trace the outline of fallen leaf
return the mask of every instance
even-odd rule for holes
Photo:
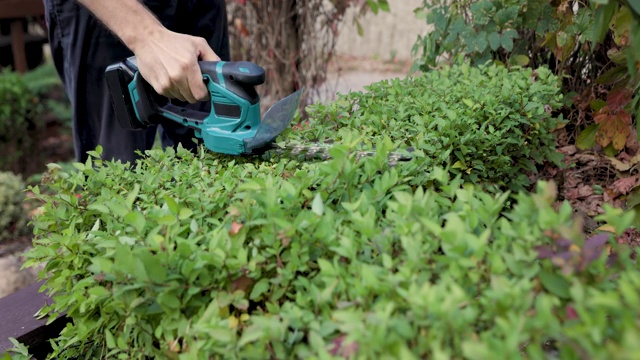
[[[625,195],[629,193],[634,188],[639,185],[639,180],[637,176],[632,176],[630,177],[622,178],[615,181],[611,186],[616,193],[620,195]]]
[[[560,148],[559,147],[557,151],[565,155],[572,155],[576,153],[577,151],[577,149],[575,145],[568,145],[570,146],[565,146]]]
[[[566,193],[565,197],[569,199],[576,199],[585,198],[593,194],[593,189],[591,186],[587,185],[582,185],[575,188],[571,189]]]
[[[640,163],[640,153],[632,157],[628,162],[624,162],[612,157],[606,157],[611,163],[618,171],[626,171],[628,170],[635,165],[639,163]]]

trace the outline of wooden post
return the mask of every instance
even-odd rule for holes
[[[10,30],[11,28],[11,37],[12,49],[14,61],[15,68],[14,70],[20,73],[24,73],[28,70],[27,61],[25,51],[25,37],[22,20],[15,20],[11,22]]]

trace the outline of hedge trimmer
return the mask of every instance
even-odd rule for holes
[[[106,68],[106,79],[118,123],[121,127],[133,130],[144,129],[170,121],[194,129],[197,138],[202,139],[205,147],[212,152],[241,156],[260,155],[268,151],[286,152],[325,159],[330,158],[330,145],[315,143],[306,145],[294,144],[283,145],[275,143],[275,139],[288,127],[296,112],[301,98],[302,88],[274,104],[261,119],[260,97],[255,87],[265,82],[265,72],[263,68],[253,63],[245,61],[232,61],[200,62],[200,68],[210,96],[210,108],[203,111],[190,109],[174,104],[169,98],[159,95],[139,73],[135,56]],[[389,154],[389,162],[394,163],[411,159],[409,154],[394,153]],[[360,157],[375,155],[374,151],[360,151],[355,155]]]

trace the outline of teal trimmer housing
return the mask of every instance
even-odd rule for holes
[[[263,68],[253,63],[245,61],[235,61],[199,62],[204,82],[209,92],[210,101],[191,105],[187,103],[179,104],[166,97],[159,95],[139,73],[135,57],[130,57],[122,62],[109,66],[105,74],[116,116],[120,126],[131,130],[144,129],[171,121],[194,129],[197,138],[202,139],[205,147],[214,152],[232,155],[245,155],[257,153],[272,143],[275,139],[290,123],[298,106],[301,89],[276,104],[261,118],[260,97],[256,90],[256,86],[265,83],[265,72]]]

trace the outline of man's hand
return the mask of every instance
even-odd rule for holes
[[[137,0],[106,1],[102,0],[77,0],[83,5],[110,29],[136,56],[139,69],[141,74],[159,94],[172,98],[193,103],[204,100],[208,97],[208,92],[204,84],[198,61],[216,61],[220,60],[204,39],[183,34],[176,33],[166,29],[144,5]]]
[[[158,33],[150,36],[146,42],[141,42],[133,50],[137,58],[137,63],[141,74],[159,94],[191,103],[208,99],[208,90],[204,84],[202,75],[197,60],[208,61],[219,61],[220,59],[209,46],[207,42],[202,38],[176,33],[162,28]]]

